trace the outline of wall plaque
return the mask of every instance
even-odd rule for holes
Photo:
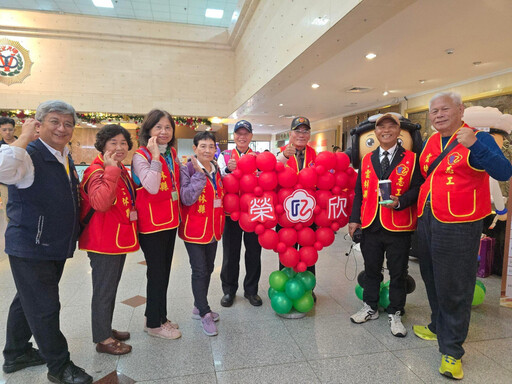
[[[0,82],[9,85],[16,83],[21,83],[30,73],[32,63],[29,56],[29,53],[19,42],[10,40],[3,37],[0,41]]]

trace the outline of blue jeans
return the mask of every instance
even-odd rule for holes
[[[440,353],[460,359],[464,353],[463,344],[467,336],[471,313],[471,306],[476,281],[477,261],[480,238],[482,231],[482,220],[465,223],[445,223],[438,221],[433,215],[428,202],[424,212],[418,221],[418,255],[422,277],[425,284],[431,311],[431,322],[428,326],[431,331],[437,334]]]

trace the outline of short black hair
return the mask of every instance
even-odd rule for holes
[[[214,134],[212,132],[208,131],[201,131],[196,134],[193,139],[193,143],[196,148],[199,142],[199,141],[206,140],[211,140],[215,143],[216,143],[216,139]]]
[[[168,143],[168,147],[174,146],[175,140],[175,124],[174,120],[170,114],[166,110],[153,109],[146,115],[143,121],[139,134],[139,144],[142,146],[147,146],[150,136],[150,131],[163,117],[167,117],[169,120],[173,129],[173,133],[171,141]]]
[[[9,124],[11,124],[14,128],[15,126],[15,120],[11,118],[7,117],[0,117],[0,125]]]
[[[128,149],[131,150],[133,146],[133,142],[132,142],[130,134],[126,129],[121,126],[117,124],[108,124],[99,130],[96,135],[96,141],[94,145],[96,149],[102,153],[107,142],[111,139],[121,134],[123,135],[126,140],[128,144]]]

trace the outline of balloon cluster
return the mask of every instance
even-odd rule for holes
[[[223,179],[225,192],[224,203],[225,211],[231,215],[231,219],[239,222],[241,228],[247,232],[255,232],[262,247],[277,252],[281,263],[286,267],[292,268],[297,272],[304,272],[308,266],[314,265],[318,259],[318,251],[334,243],[334,232],[347,224],[351,210],[357,175],[353,168],[349,167],[350,160],[347,154],[324,151],[317,155],[314,166],[302,169],[299,173],[277,161],[272,153],[266,152],[253,156],[244,156],[237,162],[237,168]],[[315,206],[307,220],[295,223],[290,220],[285,209],[285,200],[297,190],[303,190],[305,194],[314,197]],[[254,215],[250,214],[251,202],[258,198],[273,206],[273,216],[262,221],[254,220]],[[278,233],[273,229],[278,223],[282,228]],[[316,223],[317,231],[309,227]],[[295,249],[297,243],[301,246],[300,250]],[[333,201],[338,203],[333,209]],[[337,215],[332,214],[338,208]]]
[[[486,293],[486,288],[484,284],[479,280],[477,280],[475,286],[474,294],[472,302],[472,306],[477,306],[483,303]]]
[[[290,312],[292,308],[299,312],[305,313],[311,310],[314,305],[314,300],[312,295],[312,291],[316,284],[316,277],[309,271],[297,273],[291,268],[285,268],[280,271],[275,271],[270,274],[269,279],[270,289],[269,287],[268,295],[271,301],[271,305],[274,311],[279,314],[285,314]]]

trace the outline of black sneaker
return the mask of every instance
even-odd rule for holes
[[[48,380],[54,383],[67,384],[92,384],[93,380],[92,376],[88,375],[85,370],[77,366],[70,360],[61,371],[57,374],[53,374],[48,372],[47,376]]]
[[[6,373],[12,373],[25,368],[33,366],[42,365],[46,363],[44,359],[40,354],[38,350],[34,348],[30,348],[29,350],[22,355],[11,361],[5,361],[3,365],[3,371]]]
[[[250,295],[246,293],[245,292],[244,297],[248,299],[251,305],[256,306],[261,306],[262,304],[262,300],[260,296],[258,294]]]

